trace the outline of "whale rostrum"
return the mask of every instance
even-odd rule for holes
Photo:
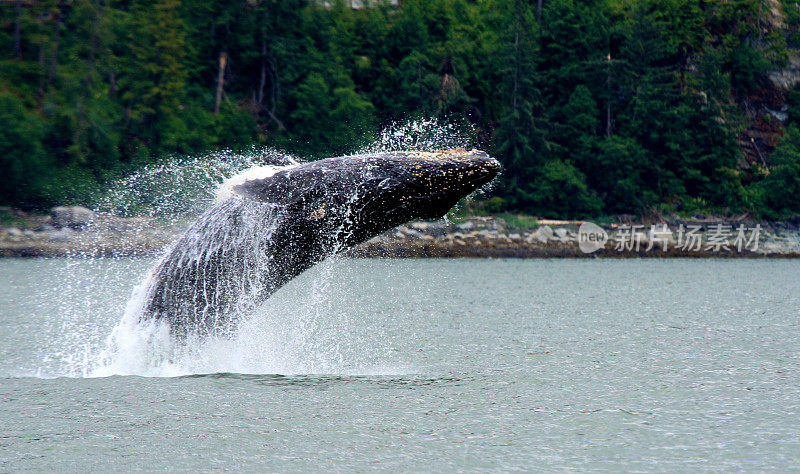
[[[414,151],[365,154],[330,158],[281,169],[270,176],[244,181],[232,187],[232,194],[203,213],[170,247],[152,272],[145,293],[139,321],[160,321],[168,323],[172,335],[178,338],[194,335],[201,337],[225,333],[234,329],[238,320],[293,278],[320,261],[412,219],[440,218],[462,198],[492,180],[500,169],[499,163],[483,151],[458,149],[431,153]]]

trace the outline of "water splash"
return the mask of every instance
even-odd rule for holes
[[[153,322],[142,324],[132,318],[127,318],[115,328],[105,351],[96,358],[94,368],[82,375],[93,377],[116,375],[140,375],[156,377],[167,377],[209,373],[237,373],[299,375],[312,374],[365,375],[413,373],[413,368],[404,367],[389,343],[382,326],[374,324],[366,326],[352,315],[353,307],[347,299],[351,293],[351,280],[364,284],[356,268],[344,268],[340,260],[334,258],[325,261],[283,288],[241,324],[234,334],[194,339],[180,345],[175,345],[166,325]],[[128,308],[133,313],[142,295],[140,291]]]
[[[475,142],[474,133],[463,125],[435,118],[428,118],[399,123],[394,123],[383,129],[375,141],[357,150],[356,153],[376,153],[406,150],[431,151],[460,148],[469,149],[474,148]]]
[[[172,223],[195,218],[209,207],[221,185],[226,179],[254,168],[269,169],[298,164],[297,159],[290,154],[269,148],[253,148],[249,151],[237,153],[225,150],[194,157],[181,157],[155,164],[147,165],[137,172],[113,182],[103,193],[93,197],[94,207],[97,212],[118,216],[141,216],[152,217]]]
[[[386,367],[398,367],[397,355],[390,352],[378,328],[367,334],[360,331],[348,312],[348,294],[338,258],[329,259],[295,280],[272,296],[267,303],[260,306],[246,297],[259,289],[259,273],[269,270],[260,259],[259,239],[253,236],[268,233],[274,222],[268,205],[256,206],[232,241],[235,245],[223,250],[237,251],[246,262],[239,277],[231,280],[231,284],[246,289],[231,304],[252,315],[231,331],[222,331],[178,344],[170,337],[167,325],[156,320],[141,322],[140,316],[149,291],[153,291],[154,269],[144,274],[126,305],[122,319],[104,340],[96,338],[97,324],[86,320],[86,312],[97,313],[89,294],[81,305],[73,301],[64,309],[66,338],[71,340],[71,350],[56,355],[61,364],[58,374],[72,376],[102,376],[115,375],[174,376],[201,373],[361,374],[397,372]],[[213,204],[216,195],[222,206],[236,206],[235,198],[226,197],[225,181],[240,173],[271,173],[276,167],[296,164],[299,160],[291,155],[268,149],[255,149],[245,153],[220,152],[195,158],[184,158],[148,167],[115,183],[110,191],[96,199],[98,211],[121,216],[143,215],[171,223],[190,222]],[[433,150],[460,147],[471,148],[472,141],[462,128],[435,120],[420,120],[391,126],[382,131],[377,141],[353,153],[386,152],[412,149]],[[209,254],[219,251],[219,239],[210,239],[199,248],[187,249],[180,262],[188,268],[201,269]],[[163,255],[182,243],[176,242],[164,251]],[[103,283],[85,282],[85,289]],[[113,317],[113,311],[103,311],[103,317]],[[90,341],[78,341],[91,332]],[[196,226],[203,227],[202,215]]]

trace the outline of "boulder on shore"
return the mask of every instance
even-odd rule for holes
[[[552,228],[546,225],[540,227],[532,234],[533,238],[545,244],[548,240],[554,239],[553,238],[554,233]]]
[[[77,206],[59,206],[51,209],[52,224],[56,227],[67,227],[76,228],[84,226],[95,218],[95,213],[85,207]]]

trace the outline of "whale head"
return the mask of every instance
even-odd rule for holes
[[[405,152],[380,155],[368,161],[373,181],[381,180],[371,193],[367,190],[366,194],[387,201],[382,209],[398,207],[406,221],[412,218],[431,219],[441,217],[449,211],[460,199],[489,182],[496,176],[500,168],[499,163],[484,152],[475,150],[469,151],[457,149],[443,152]]]
[[[366,154],[329,158],[282,169],[266,178],[249,180],[232,187],[233,193],[243,197],[282,206],[288,219],[295,221],[294,232],[302,233],[302,227],[310,228],[310,234],[322,236],[331,235],[341,236],[343,245],[352,246],[384,231],[416,218],[429,219],[442,217],[461,199],[492,180],[499,172],[500,164],[483,151],[458,149],[449,151],[431,152],[412,151]]]

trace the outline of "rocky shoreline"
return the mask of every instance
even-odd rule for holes
[[[55,257],[140,256],[155,255],[176,238],[185,226],[179,225],[166,225],[153,218],[141,217],[127,218],[98,214],[81,207],[54,207],[49,215],[31,215],[18,210],[5,208],[5,214],[13,216],[13,224],[0,227],[0,257]]]
[[[587,250],[587,227],[580,221],[540,221],[538,226],[525,228],[510,226],[505,220],[494,217],[473,217],[456,223],[443,221],[409,223],[382,234],[349,251],[348,255],[356,257],[411,258],[632,258],[742,258],[800,258],[800,222],[748,222],[707,218],[679,219],[655,223],[614,223],[594,227],[608,240]],[[97,214],[81,207],[56,207],[47,215],[30,215],[5,207],[4,214],[13,216],[12,224],[0,227],[0,257],[53,257],[148,256],[155,255],[178,236],[186,224],[165,224],[155,219],[142,217],[126,218]]]
[[[511,228],[504,220],[493,217],[475,217],[459,223],[432,222],[415,222],[392,230],[374,238],[351,251],[354,256],[376,257],[445,257],[506,258],[750,258],[800,258],[800,228],[790,223],[760,223],[744,224],[746,239],[752,238],[754,226],[759,225],[758,237],[749,244],[745,241],[738,246],[735,241],[740,223],[721,223],[723,231],[730,227],[726,244],[719,243],[718,221],[698,220],[654,224],[658,226],[666,224],[669,230],[656,227],[661,233],[650,234],[651,224],[611,224],[599,227],[607,234],[609,239],[604,246],[589,251],[582,249],[578,239],[583,238],[580,221],[552,221],[542,220],[536,228]],[[687,236],[691,230],[694,240],[690,242]]]

